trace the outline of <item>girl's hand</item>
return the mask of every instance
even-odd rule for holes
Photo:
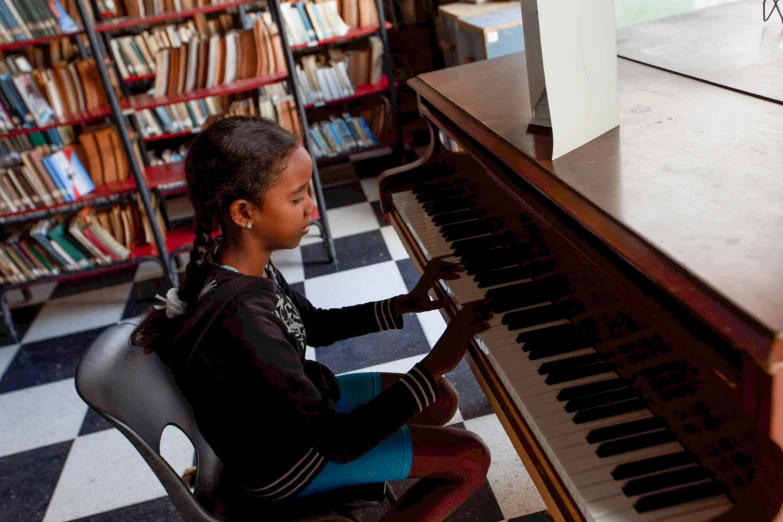
[[[425,268],[424,272],[420,279],[414,288],[410,293],[398,297],[395,303],[395,309],[397,313],[401,315],[407,313],[419,313],[442,308],[448,305],[448,300],[431,300],[428,294],[429,290],[435,285],[438,280],[454,280],[459,278],[461,273],[465,270],[462,266],[440,259],[436,259],[429,262]]]
[[[456,315],[449,323],[444,333],[433,348],[420,364],[426,368],[435,379],[452,370],[457,366],[463,357],[469,344],[473,337],[489,328],[488,322],[492,316],[490,305],[484,301],[478,301],[464,305]]]

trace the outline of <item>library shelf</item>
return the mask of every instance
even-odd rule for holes
[[[226,10],[231,8],[249,4],[256,3],[257,0],[237,0],[235,1],[213,4],[180,11],[169,12],[156,15],[137,18],[123,17],[103,22],[95,25],[95,29],[97,33],[116,31],[132,28],[137,26],[155,24],[166,21],[187,18],[199,13],[208,13]]]
[[[291,46],[292,51],[298,51],[326,46],[327,45],[344,43],[350,41],[359,39],[373,35],[380,29],[380,24],[374,24],[367,26],[352,29],[347,33],[345,35],[322,40],[312,41],[304,44],[300,44]],[[387,30],[391,29],[392,25],[387,21],[385,25]]]

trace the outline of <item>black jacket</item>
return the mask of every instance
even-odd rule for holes
[[[177,382],[192,405],[199,429],[226,467],[248,493],[259,499],[276,500],[293,497],[307,486],[328,461],[343,463],[358,458],[399,429],[408,420],[438,398],[438,389],[432,376],[418,365],[396,383],[369,403],[348,413],[337,413],[335,406],[341,395],[334,374],[322,364],[304,359],[306,346],[324,346],[343,339],[402,326],[402,317],[394,313],[392,299],[338,309],[320,310],[290,287],[270,263],[269,278],[247,276],[218,267],[213,270],[196,309],[187,311],[182,330],[175,336],[172,348],[159,356],[172,368]]]

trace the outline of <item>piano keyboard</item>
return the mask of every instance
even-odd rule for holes
[[[488,329],[475,339],[489,360],[586,519],[597,522],[642,521],[706,521],[729,510],[733,504],[724,494],[725,489],[678,441],[665,422],[648,409],[643,399],[616,371],[612,363],[594,348],[599,335],[583,335],[595,321],[595,313],[611,316],[617,300],[593,291],[589,270],[581,271],[576,260],[573,267],[554,262],[545,244],[537,239],[534,226],[528,226],[526,241],[511,237],[498,217],[488,215],[475,203],[478,196],[458,181],[447,184],[428,184],[411,191],[393,193],[394,207],[427,259],[445,258],[468,268],[459,280],[440,282],[458,306],[487,297],[495,312]],[[614,316],[612,342],[626,338],[643,339],[646,333],[643,326]],[[639,370],[666,360],[665,355],[641,357]],[[525,228],[524,218],[513,218],[515,227]]]

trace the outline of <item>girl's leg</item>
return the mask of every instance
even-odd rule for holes
[[[418,482],[404,493],[382,518],[380,522],[437,522],[443,520],[474,493],[484,482],[491,460],[489,450],[479,437],[468,431],[453,428],[409,425],[413,449],[413,459],[409,478],[422,478]]]
[[[452,419],[457,410],[459,401],[458,393],[452,384],[445,377],[441,377],[437,382],[440,393],[440,399],[434,403],[430,404],[427,408],[410,420],[409,424],[417,425],[436,426],[443,426]],[[403,375],[394,373],[381,373],[381,386],[384,391],[397,381]]]

